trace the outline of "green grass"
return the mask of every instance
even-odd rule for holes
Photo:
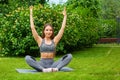
[[[69,65],[67,65],[75,70],[71,72],[62,72],[40,73],[42,72],[38,73],[32,74],[31,73],[23,74],[17,73],[15,69],[18,68],[30,68],[26,63],[24,59],[24,58],[6,57],[4,57],[0,58],[0,80],[120,80],[120,45],[113,45],[109,44],[111,45],[95,45],[95,47],[86,49],[79,51],[73,52],[73,59]],[[57,57],[56,59],[60,58],[61,57]],[[39,60],[39,58],[36,59]]]

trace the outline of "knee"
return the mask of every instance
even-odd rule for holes
[[[34,61],[32,60],[36,61],[36,59],[34,57],[27,55],[25,57],[26,62],[27,61]]]
[[[31,61],[31,56],[27,55],[26,54],[25,59],[27,62],[30,61]]]
[[[68,59],[72,59],[72,54],[68,53],[70,54],[67,54]]]
[[[27,55],[25,56],[25,60],[27,60],[31,58],[29,57],[31,56]]]
[[[25,59],[27,62],[30,58],[30,56],[28,55],[27,56],[26,54]]]

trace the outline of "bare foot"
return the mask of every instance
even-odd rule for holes
[[[41,71],[45,72],[52,72],[52,68],[46,68]]]
[[[52,68],[52,72],[57,72],[58,70],[58,68]]]

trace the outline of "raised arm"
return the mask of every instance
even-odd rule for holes
[[[32,32],[34,38],[38,44],[38,47],[41,43],[42,39],[38,34],[35,28],[33,18],[33,14],[32,16],[33,12],[32,14],[33,8],[33,6],[30,6],[30,24]]]
[[[66,12],[66,8],[64,8],[63,12],[63,16],[64,16],[61,28],[56,36],[55,35],[54,41],[56,45],[57,45],[57,44],[60,40],[63,35],[66,23],[67,16]]]

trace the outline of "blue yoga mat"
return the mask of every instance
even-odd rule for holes
[[[37,73],[39,71],[32,69],[17,69],[15,70],[19,73]],[[68,67],[64,67],[59,71],[70,72],[68,71],[73,71],[73,69]]]

